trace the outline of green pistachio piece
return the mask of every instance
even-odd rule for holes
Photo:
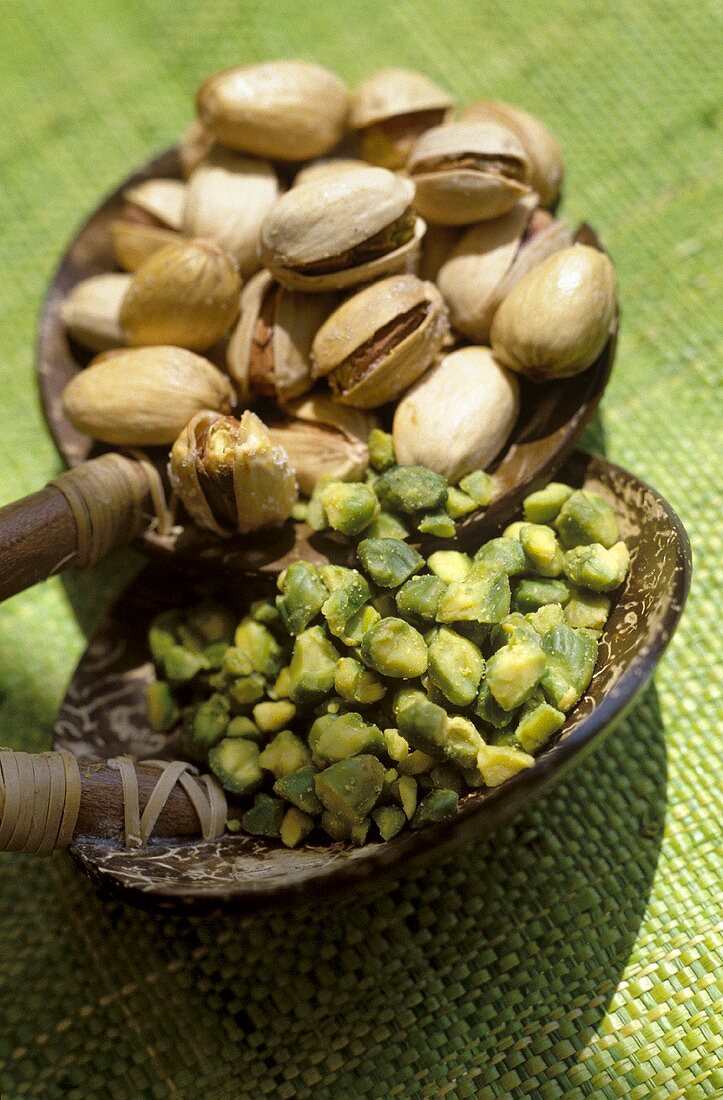
[[[531,523],[524,525],[520,532],[519,539],[531,570],[543,577],[558,577],[563,571],[563,552],[551,527]]]
[[[424,466],[396,466],[384,472],[375,483],[375,492],[383,508],[393,512],[407,514],[419,511],[430,511],[444,506],[447,498],[448,485],[446,479]]]
[[[482,681],[475,705],[474,711],[484,724],[495,729],[501,729],[510,725],[514,717],[514,711],[508,711],[501,707],[492,695],[486,679]]]
[[[477,767],[485,785],[489,787],[496,787],[520,771],[530,767],[534,764],[534,758],[516,748],[499,745],[484,745],[478,754]]]
[[[328,519],[321,501],[321,496],[324,490],[333,480],[329,475],[324,475],[317,480],[315,484],[310,498],[307,505],[307,510],[306,521],[311,529],[316,531],[320,531],[328,527]]]
[[[536,611],[548,604],[559,604],[564,606],[569,598],[570,592],[569,586],[562,580],[554,579],[522,578],[516,582],[513,588],[513,605],[516,610],[522,613],[528,613]]]
[[[315,762],[331,763],[365,753],[379,755],[385,752],[385,741],[380,729],[375,725],[366,721],[361,714],[352,712],[333,716],[329,714],[316,719],[309,732],[308,740]]]
[[[545,524],[550,523],[556,519],[563,505],[575,491],[569,486],[556,482],[551,482],[542,489],[527,496],[523,503],[523,512],[526,521],[537,524]]]
[[[315,566],[308,562],[298,561],[289,566],[280,580],[281,594],[276,599],[276,606],[286,629],[291,635],[297,635],[303,631],[319,613],[329,593],[325,584]]]
[[[524,521],[515,521],[506,527],[502,533],[502,538],[519,539],[520,532],[525,523]]]
[[[274,602],[268,599],[260,599],[252,602],[249,608],[249,614],[252,619],[269,627],[278,628],[281,624],[281,616]]]
[[[259,730],[264,733],[275,733],[285,728],[292,721],[296,714],[296,706],[289,699],[284,700],[261,702],[253,707],[253,718]]]
[[[275,679],[284,663],[284,656],[280,644],[266,626],[247,617],[240,623],[235,632],[234,641],[236,649],[245,654],[250,662],[252,670],[259,673],[267,679]]]
[[[566,576],[573,584],[590,589],[595,592],[608,592],[619,588],[625,579],[629,566],[629,553],[624,542],[618,542],[608,549],[599,544],[578,546],[566,552],[564,558],[564,571]]]
[[[443,627],[434,632],[434,638],[429,646],[428,673],[432,682],[450,702],[458,706],[467,706],[476,698],[485,663],[479,649],[470,641],[448,628]]]
[[[410,775],[401,775],[392,787],[392,794],[401,807],[407,819],[411,819],[416,809],[418,797],[418,785],[416,779]]]
[[[167,683],[160,681],[153,681],[147,685],[147,701],[149,722],[151,729],[157,732],[167,732],[175,726],[180,718],[180,710]]]
[[[150,652],[153,660],[160,664],[164,664],[168,652],[179,644],[178,628],[182,621],[182,614],[178,608],[162,612],[153,619],[149,629],[148,640]]]
[[[265,693],[265,679],[258,671],[249,675],[236,678],[232,683],[229,689],[231,700],[238,706],[243,708],[251,705],[262,699]]]
[[[273,787],[275,793],[302,811],[308,814],[317,814],[321,812],[323,807],[315,792],[315,778],[318,772],[313,766],[307,765],[292,773],[287,774],[276,780]]]
[[[440,550],[431,554],[427,562],[427,566],[431,572],[446,584],[465,579],[468,575],[472,567],[472,560],[467,554],[457,551]]]
[[[337,818],[351,826],[365,817],[374,807],[383,786],[385,769],[382,763],[373,755],[364,754],[339,761],[317,774],[315,781],[316,794],[328,812]]]
[[[343,641],[345,645],[359,646],[365,634],[376,622],[380,621],[381,616],[377,609],[367,603],[361,610],[351,617],[345,624]]]
[[[527,565],[525,554],[518,539],[499,537],[491,540],[480,547],[475,554],[474,563],[499,569],[511,576],[524,572]]]
[[[454,790],[433,790],[423,799],[410,823],[411,829],[417,829],[430,824],[439,822],[454,816],[458,805],[458,795]]]
[[[538,633],[532,626],[524,615],[518,612],[513,612],[492,628],[489,639],[490,645],[494,651],[509,643],[514,643],[525,641],[541,648],[541,639]]]
[[[445,584],[438,576],[426,575],[415,576],[406,581],[396,594],[396,606],[400,614],[406,617],[414,617],[427,620],[434,620],[441,597],[445,590]]]
[[[564,621],[564,615],[562,606],[557,603],[544,605],[536,611],[527,613],[524,617],[536,633],[541,636],[554,627]]]
[[[196,758],[201,757],[224,736],[230,717],[229,701],[222,695],[216,693],[186,711],[183,718],[182,737],[185,749],[190,751]]]
[[[611,547],[620,540],[619,524],[612,508],[599,494],[585,490],[577,490],[570,495],[561,508],[554,524],[563,546],[567,549],[582,545],[599,544],[606,548]]]
[[[447,512],[452,519],[460,519],[478,509],[478,505],[472,497],[458,488],[450,486],[448,490],[448,495],[446,505]]]
[[[288,698],[290,690],[290,671],[289,666],[284,666],[279,673],[275,682],[268,692],[270,698],[277,700]]]
[[[370,486],[360,483],[332,482],[323,489],[320,499],[330,527],[343,534],[350,536],[358,534],[372,521],[379,510],[379,503],[374,491]]]
[[[400,832],[402,828],[406,825],[407,819],[402,809],[395,806],[382,806],[372,811],[371,817],[377,826],[382,840],[387,841],[391,839]]]
[[[299,499],[292,504],[291,513],[291,518],[297,522],[308,522],[309,505],[307,501]]]
[[[290,697],[294,702],[303,704],[320,700],[332,690],[336,665],[340,656],[321,626],[315,626],[307,629],[296,637],[290,667]]]
[[[199,672],[207,670],[209,666],[208,660],[203,653],[191,651],[181,644],[174,644],[165,651],[162,663],[165,673],[169,680],[178,683],[182,683],[192,680]]]
[[[425,560],[414,548],[399,540],[393,539],[364,539],[357,546],[357,556],[365,571],[376,585],[386,588],[397,587],[422,568]]]
[[[421,634],[408,623],[401,619],[389,617],[381,619],[364,634],[360,649],[363,662],[382,675],[397,679],[407,679],[419,676],[426,671],[428,658],[426,645]]]
[[[298,736],[288,729],[279,731],[259,755],[259,764],[262,768],[271,772],[277,780],[296,772],[311,763],[311,755],[306,745]]]
[[[390,512],[380,511],[364,531],[365,537],[376,539],[391,539],[406,540],[409,536],[409,532],[402,522]]]
[[[185,612],[185,624],[203,639],[203,643],[207,645],[222,642],[230,644],[233,638],[237,619],[231,610],[217,601],[207,600],[191,608]]]
[[[293,849],[309,835],[315,826],[314,817],[292,805],[286,812],[281,823],[279,836],[282,842],[286,847]]]
[[[429,777],[434,789],[439,789],[452,790],[459,796],[463,795],[466,791],[466,785],[463,776],[455,766],[448,764],[437,764],[430,770]]]
[[[267,837],[280,837],[281,827],[285,812],[284,803],[279,799],[260,792],[255,798],[253,806],[243,814],[241,821],[243,828],[248,834]]]
[[[238,794],[251,794],[261,785],[263,775],[259,762],[259,749],[255,743],[244,738],[224,738],[210,750],[208,757],[209,766],[226,790]]]
[[[348,621],[361,610],[364,605],[372,596],[372,591],[366,579],[356,569],[345,570],[345,575],[339,586],[334,589],[325,601],[322,607],[322,613],[332,634],[347,642],[345,627]]]
[[[489,624],[501,621],[510,611],[510,586],[507,574],[488,565],[483,569],[478,562],[473,573],[464,580],[452,582],[440,600],[436,617],[439,622],[447,623],[461,621],[468,621]]]
[[[230,721],[225,732],[225,736],[230,738],[235,737],[245,738],[257,742],[262,741],[264,738],[262,733],[253,721],[249,718],[245,716],[235,716]]]
[[[369,705],[382,699],[386,692],[386,687],[373,673],[354,658],[341,658],[337,664],[334,683],[335,690],[345,701],[361,705]]]
[[[560,623],[545,634],[542,642],[543,650],[547,655],[547,668],[541,680],[541,684],[547,701],[557,709],[566,713],[573,707],[590,683],[597,658],[597,642],[591,634],[581,630],[575,630],[564,623]]]
[[[565,721],[565,714],[547,703],[543,702],[530,707],[525,707],[514,733],[517,744],[526,752],[533,755],[543,747],[557,730],[561,728]]]
[[[417,524],[417,529],[422,533],[431,535],[440,538],[453,538],[456,533],[456,528],[454,522],[448,513],[437,511],[425,514]]]
[[[490,691],[497,703],[506,710],[512,710],[525,701],[540,681],[547,666],[545,654],[540,646],[527,641],[522,641],[504,646],[491,656],[487,662],[486,679]]]
[[[571,628],[583,628],[591,630],[599,634],[604,628],[610,612],[611,601],[606,595],[575,588],[564,610],[564,620]]]
[[[392,435],[379,429],[374,428],[370,431],[368,439],[369,461],[374,470],[381,473],[394,466],[396,461],[394,453]]]
[[[492,500],[494,489],[494,482],[492,476],[482,470],[475,470],[468,474],[460,480],[459,487],[462,491],[474,500],[477,506],[482,507],[488,506]]]

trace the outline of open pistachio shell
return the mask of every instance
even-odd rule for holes
[[[237,316],[241,281],[229,255],[213,242],[201,240],[183,240],[155,252],[135,272],[121,306],[120,322],[128,343],[135,346],[162,344],[172,344],[192,350],[205,350],[227,333]]]
[[[443,122],[455,104],[449,93],[422,74],[404,68],[389,68],[373,74],[358,87],[352,98],[350,125],[353,129],[361,131],[362,152],[366,161],[392,169],[403,167],[415,140],[426,130]]]
[[[351,157],[330,157],[313,161],[301,168],[294,179],[293,186],[297,186],[308,183],[318,184],[329,180],[350,170],[368,167],[367,163],[363,160]]]
[[[240,398],[245,401],[253,392],[275,397],[284,404],[306,392],[313,384],[310,357],[312,339],[337,302],[334,295],[308,294],[287,290],[276,283],[270,273],[264,270],[256,274],[243,289],[240,300],[240,317],[227,348],[227,368],[238,388]]]
[[[319,478],[326,477],[344,481],[361,480],[368,465],[369,457],[367,440],[369,433],[377,424],[376,418],[366,411],[340,405],[324,394],[312,394],[290,404],[286,410],[291,417],[288,421],[270,428],[272,438],[284,447],[294,468],[301,493],[310,495]]]
[[[178,243],[183,237],[174,230],[124,219],[115,219],[110,224],[111,244],[116,261],[126,272],[135,272],[151,255],[170,244]]]
[[[423,464],[454,482],[473,470],[485,468],[502,449],[514,426],[519,411],[519,390],[517,379],[494,360],[489,348],[473,346],[459,349],[445,356],[402,398],[395,412],[393,424],[394,452],[401,465]]]
[[[411,183],[384,169],[367,167],[348,171],[320,183],[312,182],[295,187],[282,196],[262,224],[260,238],[260,258],[284,287],[308,291],[333,290],[360,284],[406,268],[416,255],[425,225],[410,212],[414,189]]]
[[[585,370],[594,362],[609,337],[616,313],[616,283],[612,264],[604,253],[585,245],[574,245],[550,256],[522,278],[502,301],[492,322],[491,341],[494,354],[500,363],[536,381],[570,376]]]
[[[365,288],[346,300],[327,320],[316,335],[311,349],[315,374],[327,376],[337,401],[362,408],[375,408],[397,398],[430,366],[448,331],[447,312],[441,295],[433,283],[425,282],[410,274],[387,277]]]
[[[498,123],[504,125],[516,135],[524,148],[530,163],[529,183],[539,196],[540,204],[547,207],[554,205],[559,195],[564,177],[564,163],[561,148],[555,137],[541,121],[524,110],[502,102],[480,101],[471,104],[461,113],[460,120]]]
[[[511,131],[493,123],[453,122],[427,130],[416,143],[409,158],[407,169],[416,187],[415,206],[426,220],[434,224],[461,225],[498,217],[510,210],[530,189],[527,183],[529,164],[522,145]]]
[[[93,276],[81,281],[73,288],[61,306],[61,317],[68,332],[77,342],[85,347],[98,352],[123,346],[125,339],[120,322],[121,305],[131,280],[130,275],[109,273]]]
[[[438,275],[438,285],[450,310],[450,322],[460,332],[479,343],[488,342],[491,322],[502,299],[523,275],[548,255],[573,243],[571,234],[565,223],[555,222],[546,212],[534,213],[536,197],[531,195],[525,198],[502,217],[477,224],[466,231],[440,268]],[[526,236],[534,227],[536,231],[528,242]],[[542,226],[535,225],[538,219],[543,222]]]
[[[193,172],[188,182],[182,222],[185,235],[213,240],[236,259],[241,277],[246,278],[259,269],[258,248],[259,232],[262,221],[277,200],[279,192],[278,180],[273,167],[268,161],[250,158],[216,147]]]
[[[242,67],[231,68],[211,75],[199,88],[197,98],[198,117],[221,143],[235,150],[273,159],[300,161],[323,155],[334,147],[343,135],[349,107],[349,90],[340,78],[321,66],[301,60],[278,60]]]
[[[184,182],[174,179],[155,178],[142,181],[125,189],[123,195],[125,202],[137,208],[154,219],[156,223],[169,229],[180,230],[185,199],[186,187]]]

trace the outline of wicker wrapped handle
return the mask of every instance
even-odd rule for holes
[[[83,568],[97,563],[115,548],[129,542],[148,526],[155,515],[165,516],[165,504],[158,472],[141,456],[137,459],[117,454],[107,454],[82,464],[60,475],[40,491],[0,509],[0,601],[70,566]]]
[[[26,753],[0,748],[0,851],[14,851],[45,856],[69,845],[74,835],[121,839],[129,847],[141,847],[152,837],[219,837],[224,831],[227,813],[226,797],[218,783],[210,776],[198,776],[186,762],[148,761],[136,763],[128,756],[105,761],[80,763],[69,752]]]

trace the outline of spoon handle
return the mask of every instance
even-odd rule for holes
[[[72,566],[83,568],[97,563],[115,548],[129,542],[148,526],[152,518],[151,497],[157,498],[158,483],[148,463],[116,454],[107,454],[86,462],[59,476],[38,492],[0,508],[0,601]]]
[[[152,837],[219,837],[224,831],[227,814],[226,796],[214,778],[198,775],[184,762],[151,761],[133,762],[129,756],[103,761],[79,761],[69,752],[26,753],[0,748],[0,851],[20,851],[45,856],[70,844],[74,835],[121,840],[128,847],[141,847]]]

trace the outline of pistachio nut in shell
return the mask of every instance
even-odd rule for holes
[[[227,352],[227,368],[236,386],[241,400],[246,401],[251,394],[273,397],[285,404],[309,390],[313,384],[311,369],[311,345],[317,331],[337,302],[337,296],[290,291],[280,286],[267,270],[262,270],[250,279],[241,293],[239,319],[229,342]]]
[[[293,187],[308,183],[319,183],[327,181],[350,170],[368,167],[367,163],[363,160],[351,157],[329,157],[312,161],[301,168],[294,178]]]
[[[106,443],[115,445],[142,446],[170,444],[191,417],[202,408],[230,412],[235,396],[228,378],[204,358],[182,348],[160,346],[117,350],[98,357],[84,370],[79,372],[66,387],[62,396],[63,411],[78,430]]]
[[[172,448],[169,466],[171,484],[193,519],[200,525],[226,537],[238,532],[245,533],[269,526],[279,526],[289,517],[297,495],[297,486],[292,467],[283,447],[273,441],[265,424],[253,412],[246,410],[240,420],[205,410],[194,416],[179,435]]]
[[[422,240],[420,255],[418,274],[420,278],[436,281],[440,269],[460,239],[465,227],[458,227],[434,225],[428,225]]]
[[[294,468],[300,491],[310,496],[317,481],[322,477],[345,481],[361,480],[368,466],[369,456],[367,439],[370,431],[377,426],[377,419],[367,411],[337,404],[328,394],[314,393],[290,403],[287,408],[288,419],[270,427],[271,437],[283,446]]]
[[[466,106],[459,120],[470,121],[494,122],[504,125],[516,135],[524,148],[530,163],[529,185],[537,192],[541,205],[552,208],[559,196],[564,177],[564,163],[561,149],[558,141],[542,121],[522,109],[502,102],[479,101]]]
[[[604,253],[586,245],[575,245],[553,254],[523,277],[503,300],[492,321],[491,340],[493,353],[500,363],[536,381],[570,376],[587,369],[599,355],[610,335],[616,314],[616,282],[612,264]]]
[[[375,408],[397,398],[426,371],[439,351],[448,332],[447,310],[437,287],[409,273],[383,279],[360,290],[336,309],[318,331],[312,346],[313,369],[317,376],[326,376],[336,401],[362,408]]]
[[[135,272],[121,307],[121,324],[128,343],[134,346],[169,344],[194,350],[205,350],[227,333],[237,316],[241,281],[232,261],[226,252],[213,242],[200,240],[182,240],[153,253]]]
[[[73,339],[83,346],[97,352],[120,347],[126,342],[120,322],[121,305],[131,280],[128,274],[107,273],[90,277],[76,284],[61,305],[61,316],[64,326]]]
[[[294,187],[281,197],[262,225],[260,237],[260,254],[262,262],[281,284],[291,289],[311,291],[330,291],[357,285],[406,268],[416,255],[425,229],[423,221],[415,216],[411,208],[414,191],[412,183],[382,168],[368,167],[349,171],[317,184],[313,182]]]
[[[180,231],[186,192],[186,184],[182,181],[170,178],[153,178],[141,181],[126,188],[122,193],[126,209],[123,216],[129,219],[136,215],[150,219],[148,223]]]
[[[388,68],[374,73],[359,85],[352,97],[350,127],[360,132],[362,155],[367,162],[394,170],[404,167],[414,142],[424,131],[445,121],[455,103],[450,94],[423,74],[405,68]]]
[[[123,218],[113,220],[110,224],[111,243],[115,260],[126,272],[134,272],[153,254],[168,245],[180,242],[182,238],[178,232],[156,225]]]
[[[262,157],[290,161],[301,161],[324,155],[342,139],[349,107],[349,92],[343,81],[327,69],[304,60],[277,60],[241,67],[230,68],[211,75],[199,88],[196,101],[199,118],[205,127],[223,144],[232,149]]]
[[[216,143],[216,136],[198,119],[193,119],[184,131],[179,142],[179,156],[183,178],[188,179],[192,173],[202,162]]]
[[[241,278],[246,278],[258,270],[260,263],[258,257],[259,230],[263,219],[278,199],[279,185],[275,170],[268,161],[245,157],[217,146],[193,172],[188,181],[182,217],[183,232],[188,236],[212,240],[235,258]]]
[[[399,402],[394,415],[392,434],[395,455],[400,465],[425,465],[454,482],[476,469],[483,469],[490,464],[504,446],[512,431],[519,411],[519,387],[516,377],[497,363],[487,347],[469,346],[452,352],[442,358]]]
[[[482,222],[466,230],[443,262],[438,273],[437,282],[450,311],[450,320],[453,327],[477,343],[486,343],[489,339],[490,327],[496,310],[504,297],[520,278],[549,255],[572,244],[572,236],[566,224],[557,221],[546,211],[534,210],[535,196],[529,195],[502,217]]]
[[[504,127],[493,123],[453,122],[427,130],[417,141],[409,157],[407,168],[416,189],[414,206],[430,224],[461,225],[498,217],[510,210],[530,189],[528,185],[529,163],[523,147],[513,133]]]

